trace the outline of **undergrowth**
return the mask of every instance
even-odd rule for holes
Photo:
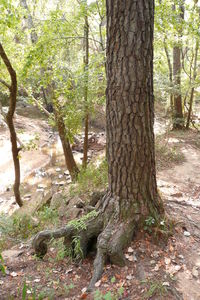
[[[155,147],[156,157],[156,164],[158,169],[163,169],[169,167],[174,164],[179,164],[183,162],[184,160],[184,156],[180,149],[177,146],[169,144],[165,137],[166,136],[160,136],[156,137]]]
[[[43,229],[47,226],[51,226],[54,224],[58,223],[58,213],[54,210],[49,207],[45,206],[44,205],[43,209],[36,213],[33,217],[29,215],[25,215],[21,216],[16,214],[9,216],[2,214],[0,216],[0,251],[2,251],[6,248],[8,248],[8,241],[11,247],[14,244],[19,243],[26,240],[31,238],[35,234],[39,231]]]
[[[70,195],[73,196],[77,195],[82,196],[87,196],[89,195],[96,190],[106,189],[106,188],[108,184],[108,170],[107,161],[104,159],[98,166],[92,163],[88,165],[87,169],[82,168],[78,176],[77,182],[71,186],[70,191]]]

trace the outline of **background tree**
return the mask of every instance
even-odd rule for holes
[[[20,194],[20,170],[19,153],[21,149],[17,144],[17,137],[13,120],[14,115],[16,107],[17,97],[17,78],[15,70],[14,70],[10,61],[1,43],[0,44],[0,56],[2,59],[5,65],[10,76],[11,83],[10,84],[1,79],[0,78],[0,83],[4,84],[9,90],[10,95],[9,108],[6,117],[7,124],[10,132],[10,139],[12,147],[12,153],[14,165],[15,175],[14,189],[14,193],[17,204],[21,207],[23,204]]]

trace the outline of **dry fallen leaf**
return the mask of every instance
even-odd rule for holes
[[[13,272],[9,274],[13,277],[15,277],[19,275],[15,272]]]
[[[128,253],[133,253],[134,251],[135,250],[131,247],[128,248]]]
[[[80,298],[81,299],[86,299],[88,294],[87,293],[83,293]]]
[[[99,287],[101,284],[101,280],[100,280],[95,283],[95,287]]]

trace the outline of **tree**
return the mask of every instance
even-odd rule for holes
[[[173,120],[173,129],[183,129],[184,125],[183,108],[182,102],[181,87],[181,43],[180,39],[182,31],[182,27],[181,27],[178,32],[177,41],[175,41],[175,44],[173,48],[173,70],[174,86],[176,87],[176,91],[174,94],[174,101]],[[184,0],[181,0],[179,4],[179,8],[180,12],[178,14],[178,19],[181,23],[184,18]],[[172,9],[176,10],[176,5],[174,5]]]
[[[123,253],[123,249],[129,244],[138,228],[143,225],[144,220],[150,216],[158,221],[164,212],[157,190],[155,162],[153,126],[154,114],[153,91],[153,38],[154,16],[154,4],[152,0],[143,1],[139,0],[134,1],[130,0],[124,1],[116,0],[114,5],[112,0],[107,0],[107,90],[107,143],[109,183],[109,187],[107,192],[100,202],[98,212],[87,218],[84,226],[76,226],[72,223],[60,229],[53,231],[44,231],[37,234],[33,241],[33,245],[37,254],[43,256],[47,250],[46,241],[55,238],[65,237],[65,244],[69,245],[74,236],[79,236],[83,256],[87,255],[88,243],[97,237],[97,253],[94,263],[94,272],[89,286],[90,290],[101,276],[107,256],[112,263],[123,266],[125,261]]]
[[[84,28],[84,38],[85,36],[84,43],[84,48],[85,52],[84,59],[84,92],[85,112],[85,132],[84,136],[83,155],[83,167],[86,167],[87,165],[88,153],[88,141],[89,121],[89,117],[88,98],[88,82],[89,54],[89,33],[88,14],[88,8],[87,1],[88,0],[84,1],[84,13],[85,13],[84,17],[85,21]]]
[[[17,144],[17,137],[14,125],[13,118],[15,111],[17,99],[17,78],[16,73],[12,66],[10,61],[7,56],[1,43],[0,44],[0,56],[2,59],[5,65],[10,76],[11,82],[11,84],[6,83],[4,80],[0,80],[0,82],[4,84],[9,90],[10,94],[9,109],[6,117],[6,121],[10,132],[10,139],[12,147],[12,153],[14,165],[15,172],[14,193],[17,204],[21,207],[23,204],[20,194],[20,189],[19,191],[20,183],[20,167],[19,156],[19,152],[21,149]]]

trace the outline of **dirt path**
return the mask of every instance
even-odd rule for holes
[[[110,290],[116,294],[121,285],[124,289],[123,296],[114,299],[138,300],[146,299],[200,300],[200,135],[192,131],[182,132],[169,133],[168,138],[169,145],[174,145],[184,154],[184,162],[158,172],[158,186],[165,204],[168,215],[178,224],[175,228],[175,232],[166,245],[152,243],[152,238],[141,233],[134,240],[131,246],[126,252],[127,266],[122,269],[109,265],[105,268],[103,277],[97,287],[103,295]],[[69,262],[67,258],[58,262],[56,258],[56,250],[53,246],[45,257],[44,261],[36,261],[32,254],[32,250],[23,244],[10,251],[6,259],[7,271],[7,277],[0,276],[0,291],[2,291],[2,299],[7,299],[10,295],[19,300],[25,279],[29,287],[30,294],[34,287],[39,292],[45,290],[46,300],[49,292],[53,299],[66,299],[70,300],[85,299],[95,299],[93,295],[85,295],[83,291],[90,279],[93,261],[93,257],[85,260],[79,265]],[[39,149],[27,153],[27,157],[24,157],[23,172],[27,176],[31,170],[41,167],[53,154]],[[27,124],[27,116],[20,116],[18,127],[26,123],[26,132],[40,132],[40,143],[48,146],[49,136],[48,125],[42,120],[33,120]],[[4,140],[3,148],[1,150],[5,157],[0,162],[0,166],[6,171],[11,163],[11,158],[7,155],[9,147],[8,141]],[[155,128],[156,134],[164,134],[165,124],[161,124],[163,120],[157,119]],[[30,176],[28,189],[35,188],[40,181],[35,176]],[[56,156],[53,168],[62,166],[63,157]],[[4,185],[5,173],[0,175],[0,183]],[[69,290],[69,286],[73,282],[74,287]],[[52,171],[50,164],[47,172]],[[5,197],[9,198],[11,194],[7,193]]]
[[[183,299],[192,300],[200,300],[200,148],[196,147],[200,139],[200,134],[194,134],[190,133],[185,133],[185,137],[181,136],[175,138],[171,138],[171,142],[178,142],[181,150],[185,158],[185,162],[170,169],[158,173],[158,186],[166,202],[167,209],[172,217],[177,220],[182,221],[182,230],[181,234],[177,235],[176,242],[176,247],[177,253],[183,257],[181,268],[176,277],[178,290],[183,294]],[[189,232],[189,236],[185,236],[183,232]]]

